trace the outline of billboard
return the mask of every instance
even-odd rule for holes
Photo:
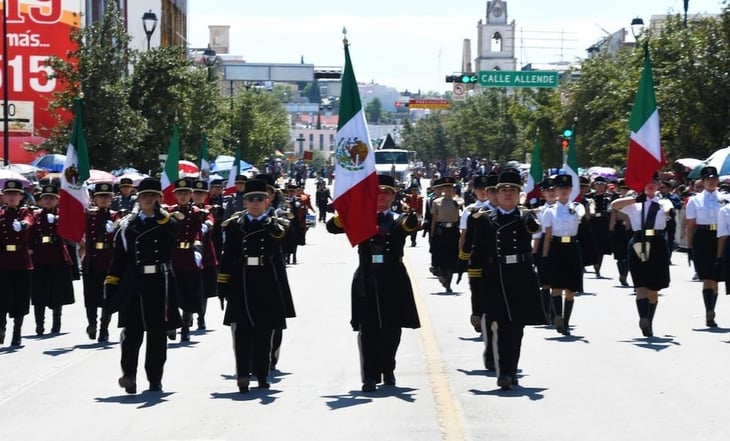
[[[4,88],[8,87],[8,119],[7,128],[2,120],[3,111],[0,107],[0,132],[7,130],[12,136],[47,136],[56,122],[48,109],[48,103],[53,97],[54,93],[61,90],[62,86],[59,81],[49,78],[52,69],[44,63],[51,56],[66,57],[68,51],[74,50],[75,46],[70,40],[71,30],[80,26],[81,18],[79,0],[4,0],[8,10],[3,12],[8,25],[6,30],[0,21],[0,28],[7,43],[7,53],[0,53],[1,67],[7,62],[7,71],[0,69],[0,97],[4,96]],[[0,105],[6,105],[3,99]]]

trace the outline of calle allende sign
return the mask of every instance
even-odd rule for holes
[[[480,71],[478,76],[479,78],[479,84],[483,87],[508,87],[513,88],[517,87],[528,88],[552,88],[557,87],[559,75],[557,71],[509,71],[491,70],[489,71]]]
[[[71,30],[79,27],[81,17],[78,0],[6,0],[7,11],[2,11],[7,17],[7,29],[2,29],[2,21],[0,21],[0,28],[7,39],[8,53],[0,56],[7,56],[8,72],[5,76],[0,68],[0,97],[4,87],[8,87],[8,131],[16,135],[31,135],[48,136],[56,121],[47,106],[54,93],[60,91],[63,86],[58,80],[48,77],[54,72],[45,62],[50,56],[67,57],[67,52],[75,50],[75,46],[70,39]],[[6,129],[0,115],[0,132]],[[70,118],[70,113],[63,115]]]

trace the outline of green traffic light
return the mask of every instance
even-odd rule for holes
[[[572,130],[568,129],[566,129],[565,131],[564,129],[563,136],[570,138],[571,137],[573,133]]]

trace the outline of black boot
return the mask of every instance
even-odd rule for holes
[[[4,344],[5,337],[6,333],[6,327],[7,321],[5,312],[0,312],[0,344]]]
[[[36,325],[35,330],[37,336],[42,336],[44,333],[44,324],[45,310],[45,306],[41,305],[34,305],[34,316]]]
[[[564,330],[563,335],[570,336],[570,330],[569,323],[573,308],[574,304],[574,300],[570,300],[566,299],[564,307]]]
[[[629,286],[627,279],[628,273],[628,264],[625,259],[621,259],[616,261],[619,274],[619,280],[622,286],[627,287]]]
[[[12,346],[21,346],[21,332],[23,321],[23,316],[15,318],[14,317],[13,333],[11,343]]]
[[[553,322],[557,332],[563,334],[564,332],[564,322],[562,308],[562,296],[558,295],[559,296],[552,296],[551,298],[552,302],[553,314],[554,317]]]
[[[658,299],[656,303],[649,303],[648,308],[649,332],[649,336],[653,336],[653,320],[658,304]]]
[[[648,317],[649,313],[649,299],[645,298],[640,299],[636,299],[637,311],[640,319],[639,324],[640,328],[644,337],[651,337],[651,330],[650,321]]]
[[[88,324],[86,331],[87,334],[91,340],[96,340],[96,336],[97,330],[96,332],[97,318],[97,307],[86,307],[86,312]]]
[[[446,270],[444,275],[444,289],[445,287],[447,293],[452,293],[453,291],[450,285],[452,281],[453,277],[453,271],[449,270]]]
[[[109,333],[108,329],[111,319],[111,315],[106,312],[102,311],[102,315],[101,315],[99,331],[98,342],[107,342],[109,339]]]
[[[180,334],[181,338],[181,342],[190,342],[189,332],[190,326],[192,322],[192,313],[185,312],[183,315],[183,326]]]
[[[60,333],[61,324],[62,306],[59,306],[52,308],[52,326],[51,331],[54,335]]]
[[[713,328],[718,326],[714,319],[715,319],[715,311],[714,311],[716,300],[717,302],[717,296],[712,289],[703,289],[702,293],[703,295],[703,299],[706,311],[706,326]]]
[[[549,288],[541,288],[541,301],[545,318],[545,324],[548,325],[552,324],[553,318],[553,313],[551,305],[551,297]]]

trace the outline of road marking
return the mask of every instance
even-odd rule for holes
[[[419,331],[426,361],[427,372],[436,405],[437,415],[442,434],[442,439],[446,441],[460,441],[465,439],[462,421],[462,414],[459,404],[454,398],[449,383],[446,369],[425,302],[417,285],[412,283],[415,301],[419,315],[421,326]],[[404,255],[404,261],[409,270],[409,274],[414,274],[410,269],[409,261]]]

